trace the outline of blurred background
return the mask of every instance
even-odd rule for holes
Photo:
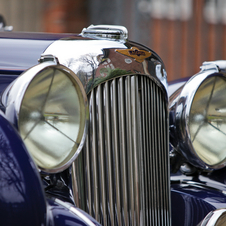
[[[80,33],[83,28],[87,27],[91,24],[114,24],[126,26],[129,32],[129,39],[140,42],[148,46],[158,53],[165,63],[169,81],[185,77],[191,76],[199,71],[199,68],[204,61],[226,59],[226,0],[0,0],[0,14],[4,15],[7,25],[13,25],[15,31],[61,32],[72,33]]]

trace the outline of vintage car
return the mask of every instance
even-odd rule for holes
[[[0,225],[46,226],[115,225],[125,226],[129,225],[176,226],[188,225],[217,226],[224,225],[226,209],[226,138],[226,91],[226,61],[204,62],[200,72],[189,79],[180,80],[168,85],[165,67],[161,59],[154,51],[147,47],[129,40],[127,29],[122,26],[98,25],[85,28],[79,35],[71,34],[60,34],[13,32],[2,23],[0,35],[0,91],[1,95],[0,114]]]

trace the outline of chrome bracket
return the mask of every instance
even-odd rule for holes
[[[122,40],[126,40],[128,37],[128,33],[127,28],[123,26],[113,25],[91,25],[87,28],[84,28],[81,33],[82,36],[85,37],[94,37],[102,39]]]
[[[226,60],[218,60],[216,61],[209,61],[203,62],[202,66],[199,68],[203,71],[212,69],[216,69],[217,72],[219,72],[219,70],[226,70]]]
[[[50,54],[44,55],[45,54],[41,55],[41,56],[38,60],[39,63],[48,62],[46,61],[51,61],[57,64],[59,64],[59,61],[57,57]]]

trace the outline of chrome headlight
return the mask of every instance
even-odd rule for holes
[[[69,69],[61,65],[50,62],[45,62],[31,68],[18,78],[5,92],[2,99],[6,107],[6,116],[17,128],[28,150],[37,164],[43,171],[50,172],[58,172],[63,170],[69,166],[79,153],[83,145],[85,137],[87,114],[87,101],[84,89],[78,77]]]
[[[226,209],[222,208],[223,209],[218,209],[210,212],[203,220],[204,221],[200,222],[199,226],[224,226],[226,223]]]
[[[175,115],[174,123],[171,122],[171,128],[174,127],[175,133],[171,141],[178,150],[187,158],[189,162],[198,167],[205,169],[216,169],[224,167],[226,164],[226,140],[225,142],[226,134],[226,79],[225,74],[215,72],[219,72],[215,64],[215,68],[209,69],[198,74],[193,77],[181,88],[180,92],[175,99],[171,99],[171,115]],[[175,143],[175,137],[177,138]]]

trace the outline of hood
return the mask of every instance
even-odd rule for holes
[[[58,58],[59,63],[69,68],[78,76],[85,88],[87,93],[95,86],[113,77],[121,76],[127,74],[144,74],[153,78],[156,78],[167,90],[166,73],[164,65],[162,61],[156,53],[146,47],[130,41],[120,41],[93,39],[86,39],[68,38],[56,41],[53,43],[45,50],[44,55],[52,55]]]
[[[100,38],[98,34],[88,37],[84,35],[64,34],[25,33],[9,32],[2,32],[0,35],[0,46],[1,50],[0,55],[0,70],[4,75],[6,70],[8,75],[10,70],[12,74],[19,74],[25,70],[37,64],[42,54],[43,55],[52,55],[58,59],[59,63],[69,68],[78,76],[85,88],[87,93],[96,85],[110,78],[120,76],[127,74],[143,74],[152,78],[153,79],[167,90],[167,77],[164,65],[160,57],[152,50],[144,46],[126,39]],[[92,31],[97,32],[94,27]],[[111,27],[109,29],[111,32]]]

